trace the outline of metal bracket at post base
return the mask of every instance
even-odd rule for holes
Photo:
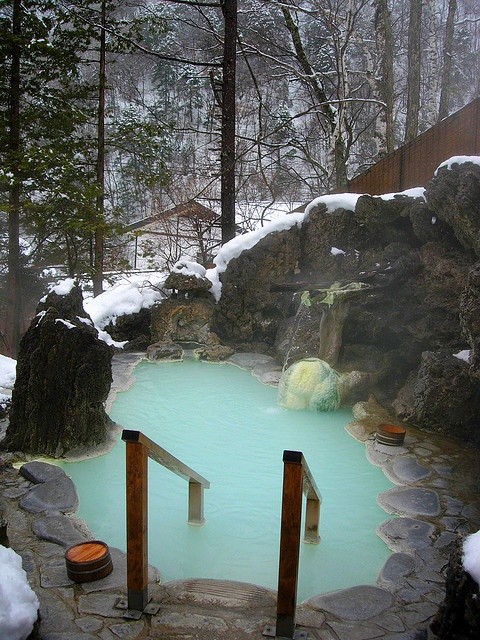
[[[274,638],[277,640],[307,640],[307,632],[305,631],[294,629],[293,631],[293,635],[289,636],[277,636],[276,633],[277,627],[274,625],[266,625],[263,631],[262,635],[269,638]],[[279,632],[282,633],[281,629]]]

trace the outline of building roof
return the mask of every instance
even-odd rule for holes
[[[126,226],[127,231],[132,231],[149,226],[157,222],[161,222],[176,217],[201,219],[214,222],[219,217],[214,211],[195,201],[189,201],[189,202],[178,205],[172,208],[134,222]]]

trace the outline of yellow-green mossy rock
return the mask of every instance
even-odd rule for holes
[[[340,404],[338,389],[339,373],[324,361],[316,358],[310,358],[298,361],[293,364],[283,373],[278,386],[278,404],[284,408],[293,409],[306,409],[317,412],[326,411],[333,411],[339,408]]]

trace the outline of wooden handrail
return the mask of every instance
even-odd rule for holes
[[[301,517],[302,507],[302,493],[306,494],[307,501],[303,542],[316,543],[320,541],[318,531],[321,497],[302,452],[285,450],[283,456],[284,467],[279,564],[277,606],[277,620],[274,634],[276,638],[295,638],[295,616],[300,548]]]
[[[122,435],[122,440],[129,442],[139,442],[147,448],[148,456],[180,477],[186,480],[196,482],[200,484],[205,488],[210,488],[210,482],[202,476],[176,458],[171,454],[141,432],[134,430],[123,430]]]
[[[126,518],[127,540],[127,589],[129,610],[144,611],[148,601],[148,457],[154,460],[189,482],[188,501],[188,524],[203,525],[203,490],[210,487],[210,482],[176,458],[139,431],[123,430],[122,438],[126,443]]]

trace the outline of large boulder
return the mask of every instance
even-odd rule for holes
[[[165,280],[165,288],[170,289],[177,292],[180,297],[184,297],[188,296],[195,297],[211,297],[209,292],[212,287],[212,282],[207,278],[199,274],[188,274],[176,271],[172,271]]]
[[[463,335],[471,350],[470,357],[470,373],[475,380],[480,384],[480,263],[476,263],[469,272],[466,286],[460,298],[460,321]]]
[[[340,403],[338,387],[339,374],[325,362],[316,358],[309,358],[296,362],[283,372],[278,385],[278,404],[284,408],[300,410],[307,409],[311,411],[332,411],[338,409]]]
[[[480,165],[473,163],[467,162],[459,164],[454,164],[450,169],[446,166],[441,167],[426,187],[426,196],[428,204],[438,217],[452,229],[457,239],[465,250],[475,252],[476,256],[480,258]]]
[[[300,230],[295,226],[288,231],[277,231],[266,236],[253,247],[230,261],[226,272],[221,275],[222,291],[221,298],[215,306],[213,320],[214,331],[218,334],[221,340],[237,344],[248,343],[266,343],[273,346],[279,325],[285,316],[291,312],[291,295],[271,292],[271,285],[276,281],[292,278],[298,268],[298,261],[300,257]]]
[[[91,320],[83,310],[81,290],[76,286],[64,296],[52,293],[38,306],[38,312],[21,341],[17,363],[17,374],[12,396],[12,403],[6,435],[2,445],[9,450],[57,457],[86,448],[104,444],[108,438],[109,419],[104,408],[104,403],[108,395],[112,378],[111,367],[113,349],[100,340]]]
[[[408,385],[410,393],[410,401],[406,404],[410,407],[399,416],[412,423],[421,425],[424,429],[444,435],[457,437],[475,444],[480,445],[480,432],[478,428],[478,416],[480,412],[480,395],[478,391],[478,383],[470,376],[468,363],[461,358],[455,356],[448,350],[436,352],[423,352],[420,366],[412,384]]]
[[[151,312],[150,308],[142,308],[140,311],[124,315],[118,316],[115,320],[104,327],[105,331],[117,342],[124,343],[122,348],[126,351],[144,351],[152,341],[151,332]]]

